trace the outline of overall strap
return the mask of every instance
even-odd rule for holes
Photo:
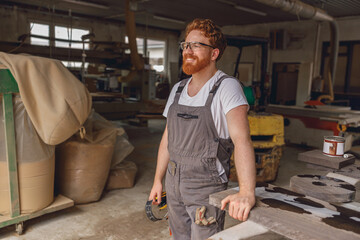
[[[206,106],[210,107],[213,100],[213,98],[217,91],[222,81],[227,78],[234,78],[226,74],[225,74],[218,79],[209,93],[209,95],[206,101],[205,107]]]
[[[190,78],[185,79],[181,80],[181,81],[175,94],[174,101],[174,103],[178,104],[179,99],[182,92],[186,84]]]

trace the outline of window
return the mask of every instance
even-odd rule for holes
[[[144,38],[136,38],[137,45],[137,49],[139,54],[144,54]],[[128,38],[129,37],[125,36],[125,43],[129,43]],[[129,49],[125,51],[125,53],[130,54],[130,50]]]
[[[80,49],[84,48],[82,43],[75,43],[70,41],[82,41],[82,36],[85,35],[89,34],[90,32],[89,30],[73,28],[64,27],[60,26],[55,26],[55,39],[61,39],[65,41],[60,41],[56,40],[55,42],[55,46],[58,47],[73,48]],[[85,49],[89,49],[89,43],[84,43],[84,47]],[[88,40],[85,40],[85,42],[88,42]]]
[[[55,25],[53,29],[49,24],[43,24],[32,22],[30,24],[30,31],[31,35],[36,35],[31,37],[29,42],[33,45],[38,45],[47,46],[51,45],[56,47],[73,48],[82,49],[83,47],[82,40],[82,36],[90,33],[90,31],[86,29],[75,28],[71,28],[62,26]],[[89,50],[89,45],[88,40],[85,40],[84,48]],[[35,36],[43,37],[45,38],[40,38]],[[78,42],[70,42],[72,41],[80,41]],[[54,39],[55,37],[55,41],[49,39]],[[55,32],[52,35],[51,32]],[[50,31],[52,29],[55,31]]]
[[[158,72],[164,72],[164,66],[165,46],[165,41],[155,40],[148,39],[147,42],[147,47],[149,55],[149,63],[152,67],[152,68]]]
[[[49,30],[49,25],[36,23],[30,23],[30,34],[32,35],[36,35],[49,38],[50,37]],[[50,41],[49,40],[49,39],[38,38],[36,37],[31,37],[30,39],[30,43],[33,45],[49,46]]]
[[[82,62],[68,61],[62,61],[62,63],[63,63],[65,67],[70,68],[77,69],[81,69],[82,66]],[[85,62],[84,66],[86,70],[88,67],[89,63],[87,62]]]
[[[147,39],[146,42],[147,51],[147,55],[149,58],[149,64],[150,64],[152,69],[153,69],[157,72],[164,72],[164,67],[165,47],[165,41],[151,39]],[[144,42],[145,44],[144,38],[136,38],[138,51],[139,54],[144,54]],[[128,43],[128,38],[126,35],[125,39],[125,43]],[[130,50],[126,50],[125,53],[130,53]]]

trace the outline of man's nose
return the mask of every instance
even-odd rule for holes
[[[183,52],[187,51],[191,51],[192,53],[193,49],[192,51],[190,44],[187,44],[183,50]]]

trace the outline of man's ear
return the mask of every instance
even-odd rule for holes
[[[212,50],[211,56],[211,60],[215,60],[214,61],[218,58],[220,51],[218,48],[216,48]]]

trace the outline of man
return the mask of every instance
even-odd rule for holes
[[[153,186],[149,198],[155,204],[159,204],[161,200],[161,192],[163,191],[162,180],[166,173],[166,187],[170,230],[175,240],[197,239],[201,240],[206,239],[217,232],[223,230],[225,213],[224,208],[229,203],[229,216],[242,221],[246,220],[251,209],[255,203],[255,162],[247,118],[248,105],[240,84],[237,80],[228,76],[216,68],[216,61],[220,59],[226,47],[226,41],[220,29],[209,19],[196,19],[187,26],[185,40],[180,46],[183,50],[183,71],[192,77],[176,84],[172,90],[163,114],[167,119],[167,124],[159,148],[156,171]],[[240,188],[239,192],[223,199],[221,209],[209,205],[209,194],[226,190],[229,172],[229,161],[235,145],[235,160]],[[196,219],[197,209],[206,206],[205,219],[213,217],[215,222],[211,224],[200,224]]]

